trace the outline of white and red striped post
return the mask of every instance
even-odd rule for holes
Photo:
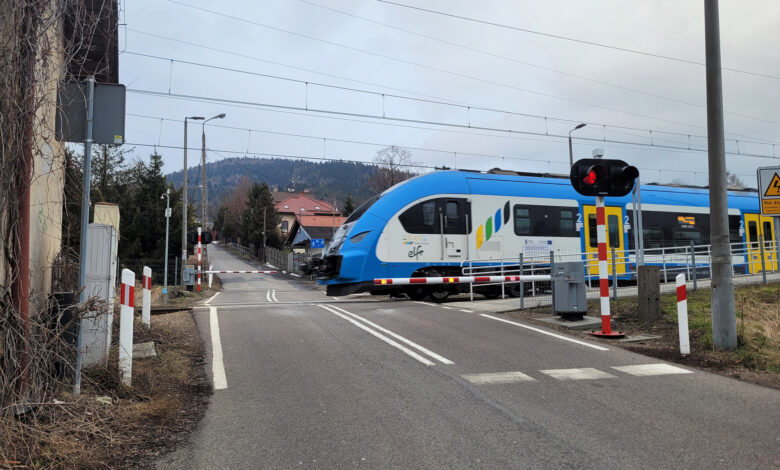
[[[121,285],[120,302],[121,306],[120,313],[119,353],[118,364],[122,385],[131,386],[133,343],[134,292],[135,280],[135,275],[133,271],[123,268],[121,278]]]
[[[604,196],[596,196],[596,203],[597,234],[598,248],[598,263],[600,298],[600,305],[602,326],[601,331],[592,331],[590,334],[594,336],[617,338],[625,336],[623,333],[612,331],[611,326],[610,304],[609,291],[609,278],[607,258],[606,221]],[[613,281],[616,282],[616,276]]]
[[[198,261],[197,285],[197,291],[201,291],[201,273],[202,269],[201,265],[202,249],[201,238],[202,228],[199,226],[197,231],[198,235],[197,251]]]
[[[680,347],[680,351],[681,355],[690,355],[689,327],[688,322],[687,299],[687,289],[685,275],[681,273],[676,276],[677,307],[678,319],[678,324]]]
[[[150,314],[151,292],[151,281],[152,273],[151,268],[145,266],[143,267],[142,288],[142,321],[145,326],[150,326]]]

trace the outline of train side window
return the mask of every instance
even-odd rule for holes
[[[664,233],[662,229],[657,227],[650,227],[646,228],[643,228],[643,235],[644,247],[645,249],[660,248],[664,247]]]
[[[532,229],[530,209],[528,207],[518,206],[514,206],[514,230],[516,235],[532,235]]]
[[[753,249],[758,249],[758,229],[757,225],[755,221],[750,221],[748,224],[748,239]]]
[[[607,218],[607,225],[609,232],[609,243],[610,247],[618,248],[620,245],[620,226],[619,217],[616,215],[609,215]]]
[[[564,236],[576,236],[575,223],[575,209],[561,209],[560,216],[559,235]]]
[[[440,205],[444,218],[445,223],[444,228],[444,233],[449,234],[465,234],[468,230],[465,223],[465,215],[470,209],[470,204],[466,201],[462,199],[439,199]]]
[[[430,200],[416,204],[408,209],[399,216],[399,220],[404,228],[406,232],[418,234],[430,234],[437,233],[438,225],[436,218],[436,200]]]
[[[763,235],[765,243],[767,241],[772,242],[772,223],[768,221],[764,221],[762,225],[763,225]]]
[[[598,248],[597,229],[597,218],[595,214],[590,214],[588,217],[589,242],[589,246],[593,248]]]

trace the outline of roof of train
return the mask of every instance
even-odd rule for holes
[[[577,193],[572,187],[568,177],[547,175],[492,173],[452,170],[444,170],[420,175],[400,183],[386,191],[373,207],[372,213],[393,214],[401,207],[421,198],[437,194],[475,194],[576,200],[582,203],[593,203],[593,197],[583,196]],[[642,204],[684,205],[698,207],[709,207],[709,192],[707,188],[702,188],[646,184],[641,186]],[[753,191],[728,191],[729,207],[745,211],[758,211],[758,202],[757,193]],[[624,206],[632,201],[632,195],[621,197],[606,197],[606,204],[613,206]]]

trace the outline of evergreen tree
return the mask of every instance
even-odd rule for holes
[[[345,217],[349,217],[355,209],[356,208],[354,202],[351,197],[351,194],[348,193],[346,199],[344,203],[344,208],[341,214]]]
[[[263,235],[266,234],[267,238],[267,244],[272,247],[281,248],[282,244],[282,238],[278,228],[280,222],[280,218],[274,206],[273,197],[267,184],[254,183],[249,190],[247,198],[246,208],[243,215],[241,229],[242,236],[247,242],[259,247],[263,245]],[[265,212],[265,226],[263,225],[264,219],[264,210]]]

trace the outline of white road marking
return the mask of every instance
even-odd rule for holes
[[[271,297],[271,291],[269,290],[267,290],[266,298],[268,302],[272,302]]]
[[[219,328],[218,316],[216,307],[210,307],[210,329],[212,348],[212,364],[213,386],[214,390],[226,389],[227,387],[226,375],[224,367],[223,356]]]
[[[324,309],[350,322],[392,346],[398,349],[427,366],[437,365],[435,363],[422,356],[389,338],[371,329],[359,322],[325,305],[319,305]]]
[[[616,378],[615,376],[594,368],[575,368],[571,369],[562,369],[540,370],[540,372],[560,380],[584,380],[599,379]]]
[[[377,324],[357,315],[354,314],[340,307],[329,305],[328,306],[363,322],[384,333],[389,335],[399,340],[425,354],[432,358],[441,362],[446,365],[450,365],[454,364],[452,361],[437,354],[418,344],[411,341],[404,337],[386,329]]]
[[[521,372],[515,371],[511,372],[487,373],[462,375],[461,377],[470,382],[477,385],[488,384],[504,384],[520,382],[536,381],[535,379]]]
[[[276,291],[274,288],[271,293],[271,297],[274,302],[279,302],[276,296]]]
[[[439,306],[444,309],[450,310],[454,309],[451,307],[443,306]]]
[[[464,309],[460,309],[461,312],[468,313],[473,313],[473,311]]]
[[[412,301],[415,303],[423,305],[432,306],[437,306],[437,304],[427,302],[419,301]]]
[[[290,273],[292,276],[300,278],[301,276],[298,274],[294,273]]]
[[[578,340],[530,326],[485,314],[479,314],[480,316],[494,320],[510,324],[524,328],[553,337],[588,347],[602,351],[608,351],[609,349],[601,346]]]
[[[221,292],[218,292],[204,302],[204,305],[208,305],[211,301],[219,295],[220,295]]]
[[[664,363],[657,363],[655,364],[632,365],[626,366],[614,366],[612,368],[631,375],[638,376],[651,376],[677,374],[688,374],[694,372]]]

